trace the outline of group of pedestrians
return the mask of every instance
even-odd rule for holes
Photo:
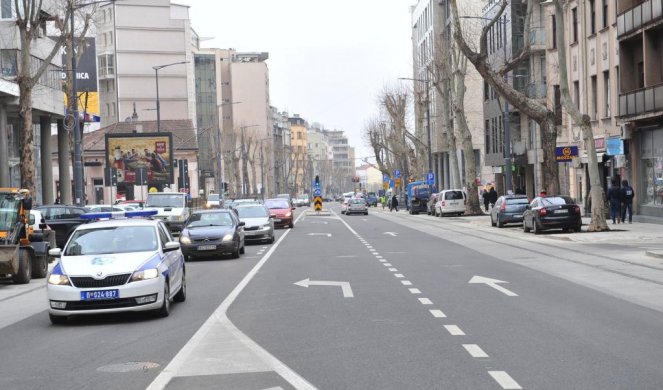
[[[607,196],[610,206],[610,212],[613,224],[620,223],[625,223],[626,212],[628,212],[628,222],[632,224],[632,206],[634,195],[634,189],[629,185],[627,180],[622,180],[620,188],[618,180],[614,180],[610,183],[612,184],[608,191]]]
[[[398,201],[396,196],[395,194],[391,197],[382,195],[379,200],[382,205],[382,208],[388,207],[390,211],[398,211]]]
[[[485,190],[482,195],[483,203],[484,203],[485,211],[488,212],[489,210],[489,206],[492,208],[496,202],[498,198],[498,195],[496,191],[494,186],[489,190]]]

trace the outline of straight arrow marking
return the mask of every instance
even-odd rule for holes
[[[517,296],[519,295],[499,285],[499,283],[508,283],[508,282],[490,278],[479,276],[473,276],[468,283],[471,284],[485,284],[490,287],[491,287],[500,292],[508,296]]]
[[[353,298],[354,296],[349,282],[329,281],[312,281],[308,278],[294,283],[293,284],[303,287],[307,288],[310,286],[334,286],[341,287],[343,294],[344,298]]]

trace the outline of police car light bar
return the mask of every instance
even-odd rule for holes
[[[154,209],[148,210],[142,210],[119,212],[109,212],[87,213],[81,215],[80,217],[83,219],[97,220],[102,219],[135,218],[148,217],[158,214],[158,210]]]

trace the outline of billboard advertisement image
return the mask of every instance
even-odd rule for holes
[[[173,142],[171,133],[128,133],[126,134],[106,134],[106,166],[116,168],[118,187],[128,184],[140,185],[136,173],[141,168],[145,168],[147,175],[147,182],[149,186],[155,186],[161,188],[166,185],[173,183]]]

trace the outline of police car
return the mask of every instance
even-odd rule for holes
[[[66,323],[68,316],[131,311],[153,311],[157,316],[164,317],[169,315],[171,301],[181,302],[186,299],[185,261],[178,242],[173,240],[167,228],[160,220],[145,218],[157,214],[156,209],[115,213],[86,213],[83,218],[98,221],[78,226],[62,249],[56,248],[49,251],[50,255],[58,259],[47,279],[47,292],[50,319],[53,324]]]

